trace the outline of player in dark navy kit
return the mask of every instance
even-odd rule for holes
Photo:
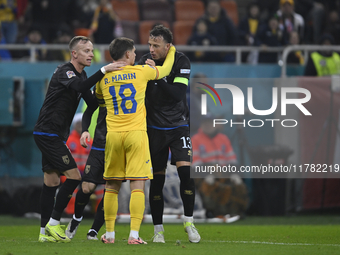
[[[83,70],[86,66],[90,66],[93,56],[93,46],[88,37],[78,36],[72,39],[69,44],[69,48],[71,55],[71,61],[57,67],[50,81],[46,96],[33,132],[35,141],[42,154],[42,169],[44,173],[44,183],[41,196],[41,226],[39,238],[39,242],[69,242],[70,240],[65,234],[60,225],[61,214],[67,205],[71,197],[73,192],[80,182],[81,176],[76,164],[69,150],[65,144],[70,132],[70,127],[81,97],[89,104],[92,102],[89,99],[92,95],[90,88],[103,77],[106,72],[119,70],[122,65],[121,63],[112,63],[103,67],[88,79],[85,71]],[[60,182],[60,174],[64,174],[67,179],[61,186],[55,200],[55,194]]]
[[[192,156],[189,126],[189,112],[186,100],[186,91],[189,83],[190,71],[190,60],[182,53],[176,52],[175,57],[175,61],[170,75],[160,80],[154,81],[149,81],[146,92],[147,126],[154,177],[151,181],[149,198],[154,227],[154,235],[153,242],[164,243],[163,212],[164,206],[163,193],[163,189],[165,181],[165,173],[170,147],[171,153],[171,164],[176,165],[180,181],[180,191],[184,209],[184,229],[188,233],[189,241],[197,244],[201,239],[199,234],[193,223],[193,213],[195,198],[195,188],[194,181],[190,176],[191,154]],[[150,31],[149,42],[149,46],[150,52],[141,58],[137,64],[162,65],[172,42],[173,37],[171,31],[162,25],[157,25]]]
[[[107,128],[106,127],[106,107],[101,107],[100,108],[94,93],[93,95],[92,102],[86,109],[83,115],[82,124],[82,134],[80,140],[82,146],[87,147],[86,141],[90,139],[90,135],[88,129],[90,125],[93,112],[99,107],[99,112],[92,147],[87,161],[82,179],[82,188],[77,192],[75,204],[75,212],[72,219],[68,225],[65,233],[71,240],[75,235],[78,227],[83,217],[83,212],[85,207],[88,203],[91,195],[95,190],[98,184],[105,184],[106,182],[103,178],[104,168],[105,148]],[[103,200],[102,198],[98,205],[93,224],[87,235],[87,240],[98,240],[97,235],[104,222]]]

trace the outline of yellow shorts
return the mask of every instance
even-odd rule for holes
[[[153,179],[152,165],[151,162],[148,137],[146,131],[141,131],[116,132],[107,132],[105,151],[105,169],[103,178],[106,180],[142,180]]]

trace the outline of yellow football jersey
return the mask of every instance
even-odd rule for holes
[[[158,68],[147,65],[137,65],[135,66],[127,66],[123,67],[123,70],[106,73],[105,75],[96,87],[96,95],[99,100],[104,99],[105,105],[107,109],[107,115],[106,119],[107,125],[107,131],[115,131],[117,132],[135,130],[146,130],[145,92],[148,80],[153,80],[158,78]]]

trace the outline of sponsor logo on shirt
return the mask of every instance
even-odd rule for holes
[[[73,78],[71,77],[76,76],[74,72],[72,71],[67,71],[66,73],[68,78]]]
[[[180,69],[180,73],[183,74],[190,74],[190,69]]]

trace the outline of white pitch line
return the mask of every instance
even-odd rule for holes
[[[274,245],[293,246],[321,246],[336,247],[340,247],[340,244],[320,244],[300,243],[284,243],[270,242],[250,241],[237,241],[211,240],[201,240],[201,243],[207,242],[208,243],[233,243],[252,244],[261,244]],[[166,243],[175,243],[178,241],[183,242],[182,245],[184,245],[187,240],[166,240]],[[114,242],[125,242],[128,240],[117,240]],[[149,239],[143,239],[148,242],[152,242],[152,239],[148,240]],[[32,241],[35,242],[39,242],[36,240]],[[8,239],[7,242],[9,241]]]
[[[224,241],[206,240],[201,240],[201,242],[221,243],[236,243],[253,244],[260,244],[277,245],[295,246],[329,246],[340,247],[340,244],[319,244],[301,243],[285,243],[269,242],[251,241]]]

